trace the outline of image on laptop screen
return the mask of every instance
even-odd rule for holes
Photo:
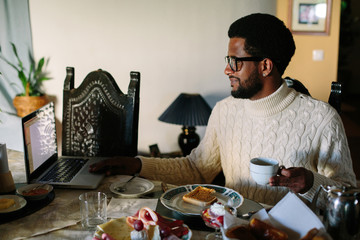
[[[25,145],[28,157],[29,163],[30,174],[32,173],[48,159],[55,154],[57,155],[57,148],[56,133],[54,112],[53,107],[54,109],[53,103],[49,103],[46,107],[42,108],[38,111],[28,120],[23,124],[24,128]]]

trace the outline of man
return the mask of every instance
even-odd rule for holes
[[[132,174],[138,172],[145,178],[159,180],[175,184],[210,183],[222,169],[226,180],[226,186],[237,191],[247,198],[263,203],[274,205],[290,190],[300,194],[310,202],[320,184],[337,185],[349,184],[354,186],[356,181],[346,137],[340,117],[334,109],[328,104],[314,99],[289,88],[281,77],[295,52],[295,44],[291,33],[281,21],[275,17],[267,14],[251,14],[236,21],[231,25],[228,34],[230,38],[225,73],[229,78],[232,90],[230,96],[217,103],[212,112],[203,140],[187,157],[173,159],[137,157],[111,159],[91,167],[92,172],[107,170],[109,174]],[[249,160],[255,157],[269,157],[277,160],[287,168],[281,169],[278,176],[272,177],[269,185],[258,185],[252,179],[249,172]]]

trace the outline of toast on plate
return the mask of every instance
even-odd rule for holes
[[[218,200],[217,199],[215,195],[216,190],[208,188],[201,186],[199,186],[195,188],[195,189],[188,193],[184,195],[182,199],[186,202],[191,204],[203,207],[206,206],[210,205]]]

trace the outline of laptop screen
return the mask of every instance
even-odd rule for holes
[[[51,102],[43,107],[28,115],[23,118],[23,135],[24,141],[25,159],[27,167],[28,174],[31,174],[38,169],[49,159],[55,155],[57,156],[57,144],[55,123],[54,104]]]

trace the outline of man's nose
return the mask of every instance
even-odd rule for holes
[[[229,64],[226,64],[226,66],[224,70],[225,75],[229,75],[234,73],[234,72],[231,68]]]

